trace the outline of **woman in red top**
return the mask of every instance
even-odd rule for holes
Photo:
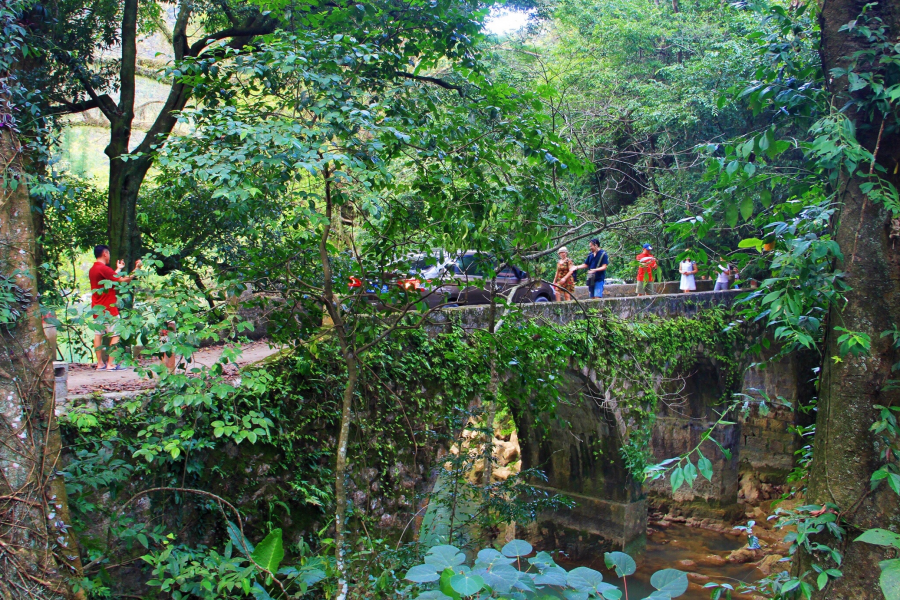
[[[642,296],[648,293],[653,293],[653,270],[659,268],[655,258],[652,254],[652,247],[648,244],[644,244],[642,252],[635,258],[639,264],[637,280],[636,296]]]
[[[133,280],[135,276],[118,276],[119,271],[124,267],[124,261],[119,260],[115,271],[109,266],[110,258],[109,246],[97,245],[94,250],[96,261],[89,271],[89,276],[92,292],[91,304],[93,309],[99,306],[105,309],[94,314],[94,319],[104,312],[108,314],[104,331],[95,334],[94,341],[94,346],[97,359],[97,370],[125,370],[124,366],[114,364],[112,355],[108,353],[108,361],[104,362],[102,354],[102,340],[104,335],[111,335],[109,348],[118,343],[120,338],[115,332],[115,317],[119,317],[119,311],[116,305],[117,299],[115,286],[106,287],[103,282],[127,282]],[[139,259],[135,265],[136,270],[142,265]]]

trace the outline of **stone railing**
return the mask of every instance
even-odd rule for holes
[[[595,299],[515,305],[513,309],[528,317],[559,325],[576,320],[595,317],[597,309],[604,310],[621,319],[632,319],[644,314],[652,314],[663,317],[692,316],[705,309],[720,306],[731,306],[741,290],[727,290],[729,291],[665,294],[638,297],[634,296],[607,297]],[[432,335],[447,331],[453,326],[460,326],[464,329],[486,329],[490,322],[490,305],[475,305],[442,310],[433,315],[428,330]],[[497,304],[495,318],[499,319],[506,314],[506,307]]]

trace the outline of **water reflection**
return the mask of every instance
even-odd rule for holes
[[[685,600],[709,600],[711,591],[702,587],[706,583],[712,581],[731,584],[738,588],[739,582],[754,582],[763,576],[752,564],[732,564],[725,560],[729,553],[747,545],[745,537],[674,524],[664,530],[648,534],[646,548],[642,553],[633,555],[638,565],[637,573],[627,579],[629,600],[638,600],[645,597],[655,590],[650,584],[650,577],[655,571],[667,568],[676,568],[689,574],[690,587],[686,593],[678,598]],[[604,580],[622,587],[621,580],[617,579],[613,570],[606,569],[602,554],[590,559],[570,562],[561,557],[556,561],[568,570],[577,566],[584,566],[600,571],[604,576]]]

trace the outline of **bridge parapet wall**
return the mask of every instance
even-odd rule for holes
[[[662,317],[693,316],[706,309],[723,306],[731,307],[740,290],[730,290],[717,292],[702,292],[687,294],[665,294],[637,297],[617,297],[559,302],[514,305],[510,312],[518,311],[527,318],[537,319],[543,322],[558,325],[589,318],[602,318],[604,313],[624,320],[636,319],[643,315],[651,314]],[[427,330],[433,335],[446,332],[456,325],[468,330],[489,328],[491,305],[479,305],[446,309],[435,314]],[[504,305],[498,304],[494,308],[497,321],[508,311]]]

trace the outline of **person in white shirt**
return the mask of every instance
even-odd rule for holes
[[[714,288],[714,291],[724,291],[728,289],[731,278],[731,276],[737,274],[737,269],[730,263],[726,264],[724,258],[720,257],[717,267],[719,271]]]
[[[680,289],[685,293],[696,290],[695,275],[698,271],[696,264],[693,260],[687,258],[680,262],[679,269],[681,276]]]

